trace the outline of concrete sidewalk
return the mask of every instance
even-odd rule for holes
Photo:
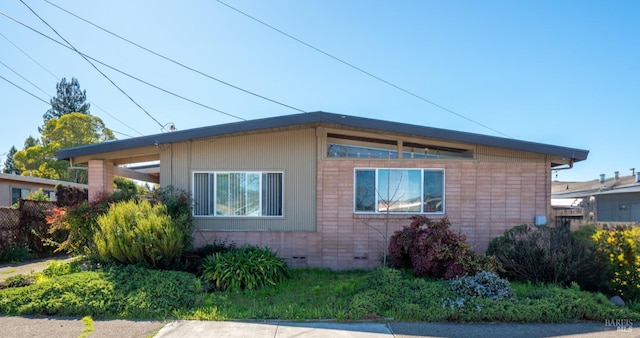
[[[84,334],[91,338],[140,338],[151,337],[162,338],[195,337],[237,338],[254,337],[276,338],[295,337],[320,338],[350,337],[355,338],[385,338],[389,337],[402,338],[435,337],[493,337],[497,338],[526,337],[567,337],[579,338],[640,337],[640,328],[607,326],[603,323],[535,324],[505,323],[435,323],[419,322],[415,323],[397,322],[382,323],[368,322],[347,323],[327,322],[254,321],[250,322],[230,321],[171,321],[93,320],[94,332],[85,333],[86,327],[79,318],[0,316],[0,337],[67,338],[77,338]]]
[[[524,337],[581,337],[586,338],[607,337],[640,337],[640,329],[634,332],[632,327],[626,327],[622,328],[607,326],[603,323],[537,324],[487,323],[474,323],[470,324],[456,323],[411,323],[401,322],[379,323],[366,322],[350,323],[326,322],[291,322],[277,321],[255,322],[238,322],[230,321],[222,322],[200,321],[174,321],[165,326],[153,337],[160,338],[197,337],[219,337],[238,338],[242,337],[271,338],[299,337],[318,338],[348,337],[357,338],[378,338],[387,337],[406,338],[429,337],[490,337],[501,338]]]
[[[57,255],[55,256],[42,258],[31,260],[26,262],[6,263],[0,264],[0,281],[6,280],[8,278],[20,274],[27,275],[33,273],[40,272],[47,268],[53,261],[63,263],[70,262],[78,258],[65,255]]]

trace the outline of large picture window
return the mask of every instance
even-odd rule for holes
[[[244,217],[264,217],[283,216],[283,172],[195,172],[193,179],[194,216]]]
[[[444,213],[444,170],[440,169],[355,169],[355,181],[354,204],[355,212],[372,213]]]

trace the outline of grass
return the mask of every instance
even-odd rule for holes
[[[201,293],[196,290],[206,289],[206,284],[200,282],[192,275],[184,272],[151,270],[134,266],[109,268],[95,271],[71,272],[65,275],[36,279],[36,283],[30,286],[0,290],[0,314],[21,315],[59,315],[95,318],[119,318],[229,320],[233,319],[330,320],[346,321],[355,320],[438,321],[473,322],[481,321],[500,322],[555,322],[598,321],[615,318],[625,318],[636,321],[640,319],[640,305],[633,303],[628,307],[616,308],[604,295],[582,291],[576,286],[565,288],[553,285],[526,283],[511,283],[516,298],[500,301],[459,295],[452,291],[449,282],[415,278],[396,270],[378,269],[371,271],[352,271],[334,272],[322,269],[299,269],[291,271],[292,277],[275,286],[250,291]]]
[[[200,307],[187,311],[179,311],[175,313],[179,318],[190,319],[215,320],[238,319],[272,319],[295,320],[330,319],[347,320],[350,302],[357,290],[365,281],[368,272],[360,271],[334,272],[323,269],[298,269],[292,271],[292,277],[274,287],[252,291],[238,292],[217,292],[206,294]]]
[[[0,313],[10,315],[28,315],[85,316],[89,315],[95,318],[123,318],[162,319],[171,317],[174,310],[194,307],[197,299],[194,290],[197,279],[192,275],[184,272],[152,270],[135,266],[116,266],[101,270],[78,272],[43,279],[35,278],[36,283],[28,286],[7,288],[0,291]]]
[[[83,330],[82,335],[79,336],[79,338],[86,338],[90,336],[95,330],[93,321],[91,317],[92,316],[86,316],[82,318],[82,321],[85,326]]]

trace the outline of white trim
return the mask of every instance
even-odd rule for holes
[[[374,195],[374,205],[375,211],[360,211],[356,210],[356,191],[357,187],[356,182],[356,172],[359,170],[373,170],[375,175],[374,180],[374,190],[377,192],[378,188],[379,170],[412,170],[421,171],[420,180],[421,211],[413,212],[388,212],[389,215],[410,215],[414,214],[433,215],[444,215],[446,212],[446,172],[445,168],[427,168],[419,167],[407,168],[385,167],[355,167],[353,173],[353,212],[357,215],[383,215],[388,213],[385,211],[378,211],[379,197],[377,193]],[[428,171],[442,172],[442,211],[428,212],[423,211],[424,205],[424,173]]]
[[[273,219],[284,218],[285,212],[285,174],[283,170],[193,170],[191,173],[191,187],[192,185],[191,196],[194,203],[196,202],[195,195],[195,174],[209,174],[207,191],[210,200],[206,208],[207,215],[195,215],[195,208],[192,208],[192,214],[194,218],[201,219],[230,219]],[[217,178],[218,174],[234,174],[232,173],[253,174],[258,174],[259,180],[260,192],[259,197],[260,215],[219,215],[215,214],[216,210],[210,210],[211,200],[214,201],[214,206],[217,196],[217,192],[215,188],[217,186]],[[281,174],[281,215],[262,215],[262,174]],[[212,185],[214,188],[213,195],[210,191]]]

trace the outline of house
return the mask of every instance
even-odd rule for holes
[[[456,230],[463,232],[476,251],[483,252],[491,239],[516,225],[545,219],[550,216],[551,168],[568,167],[587,158],[588,151],[570,148],[374,119],[320,112],[313,112],[211,126],[59,150],[58,158],[69,160],[72,164],[87,163],[89,168],[89,195],[111,190],[114,172],[126,176],[121,165],[158,161],[157,172],[139,173],[126,169],[139,180],[158,180],[161,186],[173,186],[190,191],[194,201],[193,213],[196,230],[194,236],[195,246],[223,240],[271,247],[293,267],[325,267],[335,269],[373,268],[380,265],[380,259],[386,250],[385,238],[408,224],[410,215],[421,214],[434,218],[448,217]]]
[[[42,189],[45,194],[48,195],[50,200],[54,201],[56,200],[55,191],[55,186],[61,184],[75,187],[85,189],[88,187],[87,185],[55,180],[10,174],[0,173],[0,206],[10,206],[18,202],[19,199],[26,198],[29,193]]]
[[[636,173],[635,168],[632,167],[630,175],[621,175],[616,171],[612,177],[606,178],[606,174],[601,174],[599,179],[582,182],[567,182],[553,181],[552,186],[552,206],[553,216],[556,224],[569,226],[573,229],[585,224],[606,224],[610,225],[621,224],[640,224],[640,172]],[[568,201],[573,201],[571,207],[562,206]]]

